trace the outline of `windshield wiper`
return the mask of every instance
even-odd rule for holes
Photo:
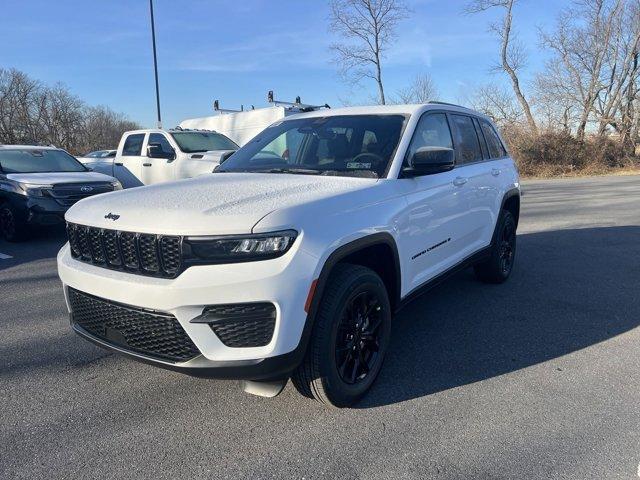
[[[270,168],[272,169],[256,170],[252,170],[253,172],[264,173],[273,173],[294,174],[301,174],[314,175],[318,175],[322,173],[322,171],[314,169],[294,168]]]
[[[375,171],[367,169],[333,169],[329,170],[323,170],[320,174],[327,176],[350,176],[368,178],[379,178],[379,175]]]

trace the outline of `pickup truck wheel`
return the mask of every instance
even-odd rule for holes
[[[487,283],[503,283],[510,275],[514,264],[516,249],[516,225],[512,214],[506,210],[502,210],[499,220],[495,243],[492,247],[489,259],[473,266],[478,279]]]
[[[0,206],[0,233],[8,242],[16,242],[24,240],[27,235],[27,226],[21,217],[9,204],[5,203]]]
[[[361,398],[371,386],[380,371],[390,336],[391,322],[391,310],[387,292],[383,282],[375,272],[362,266],[347,264],[338,264],[330,276],[315,319],[312,335],[304,360],[292,376],[293,383],[300,393],[334,407],[350,406]]]

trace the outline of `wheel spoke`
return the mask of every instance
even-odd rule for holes
[[[341,379],[348,384],[358,383],[373,371],[378,360],[382,331],[380,327],[384,321],[384,312],[381,311],[380,302],[376,292],[372,290],[365,290],[353,295],[343,309],[337,330],[336,342],[334,351],[338,373]]]
[[[361,350],[359,353],[359,363],[361,367],[362,373],[365,375],[369,373],[369,366],[367,362],[364,357],[364,352]]]
[[[355,357],[357,358],[354,358],[354,365],[352,370],[350,379],[350,383],[354,383],[357,377],[357,372],[360,365],[360,361],[359,357]]]
[[[344,360],[341,364],[339,368],[339,372],[340,376],[344,378],[346,371],[347,366],[352,357],[350,352],[348,352],[345,356]]]
[[[380,326],[382,323],[382,318],[383,317],[379,316],[378,317],[375,321],[375,323],[369,325],[365,332],[363,332],[363,337],[367,337],[368,338],[373,336],[376,331]]]

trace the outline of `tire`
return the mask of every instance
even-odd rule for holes
[[[381,368],[389,341],[391,326],[391,309],[387,292],[384,283],[374,271],[358,265],[338,264],[330,275],[316,315],[311,338],[303,361],[292,376],[292,382],[301,394],[333,407],[347,407],[361,399],[373,384]]]
[[[11,242],[18,242],[27,238],[28,230],[26,223],[20,214],[12,207],[7,203],[0,205],[0,235],[8,241]]]
[[[497,284],[505,282],[509,277],[514,265],[516,250],[516,224],[513,215],[507,210],[502,210],[499,219],[495,237],[495,241],[491,249],[490,258],[473,266],[478,279],[486,283],[490,283]]]

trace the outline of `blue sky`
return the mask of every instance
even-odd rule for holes
[[[266,91],[273,89],[278,99],[287,100],[301,94],[303,101],[340,106],[345,100],[365,104],[375,93],[374,85],[367,82],[354,89],[343,82],[331,60],[329,45],[336,40],[327,30],[328,7],[326,0],[241,0],[233,2],[218,0],[154,0],[162,111],[164,126],[173,126],[185,118],[212,114],[211,102],[218,97],[223,107],[238,108],[240,104],[266,106]],[[147,0],[3,0],[0,31],[0,67],[18,69],[49,84],[61,82],[88,103],[106,105],[147,126],[154,126],[155,107],[148,5]],[[496,59],[497,43],[486,27],[494,14],[467,16],[462,13],[466,1],[460,0],[409,0],[413,14],[399,26],[397,43],[388,51],[383,73],[386,90],[391,93],[407,85],[416,74],[426,72],[432,75],[441,93],[442,100],[456,101],[477,85],[504,80],[489,71]],[[529,54],[528,72],[542,68],[545,57],[539,50],[537,28],[550,28],[558,11],[570,0],[523,0],[515,12],[516,29]]]

